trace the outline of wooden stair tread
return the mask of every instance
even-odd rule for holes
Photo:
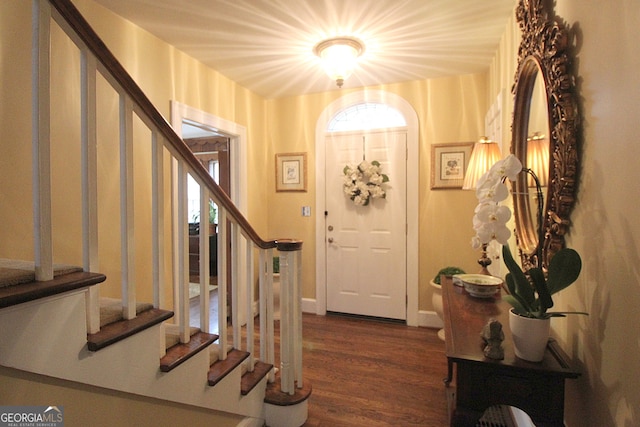
[[[270,372],[274,365],[265,363],[260,361],[256,361],[253,372],[247,372],[242,376],[241,381],[241,394],[246,395]]]
[[[211,387],[215,385],[244,361],[251,353],[239,350],[233,349],[227,353],[227,358],[224,360],[219,360],[212,364],[208,373],[208,383]]]
[[[66,292],[91,286],[103,282],[107,277],[102,274],[87,272],[74,272],[67,274],[59,275],[52,280],[46,281],[37,281],[10,286],[0,288],[0,308],[3,308],[59,294]]]
[[[312,390],[311,384],[308,380],[303,382],[303,388],[295,388],[293,396],[281,391],[280,374],[278,371],[274,382],[268,384],[265,394],[264,402],[270,404],[278,406],[289,406],[298,404],[303,402],[310,397]]]
[[[165,355],[160,360],[160,370],[163,372],[168,372],[175,368],[199,352],[205,349],[219,338],[218,335],[201,332],[196,332],[195,334],[191,335],[189,343],[181,343],[174,345],[168,349]]]
[[[87,338],[89,351],[97,351],[114,343],[120,341],[146,329],[173,317],[174,313],[170,311],[154,308],[138,314],[134,319],[118,321],[105,326],[98,332],[94,334],[88,334]]]

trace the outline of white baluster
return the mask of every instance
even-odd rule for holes
[[[50,59],[51,52],[50,41],[50,28],[51,6],[47,0],[33,0],[33,47],[32,70],[33,80],[32,101],[33,105],[32,132],[33,156],[33,201],[35,278],[39,281],[53,280],[53,260],[51,226],[51,193],[50,134]]]
[[[97,62],[95,57],[85,48],[81,53],[81,136],[82,202],[83,244],[83,267],[85,271],[99,272],[98,241],[97,152],[96,85]],[[100,326],[99,286],[92,286],[87,291],[86,295],[87,317],[87,333],[98,333]]]
[[[296,387],[303,388],[302,365],[302,321],[301,298],[301,279],[302,275],[301,250],[292,252],[293,266],[292,294],[293,324],[293,342],[294,364]]]
[[[218,244],[218,306],[219,344],[219,360],[225,360],[227,356],[228,337],[227,326],[227,275],[228,271],[227,264],[227,250],[225,250],[228,233],[227,214],[226,210],[220,208],[218,214],[219,221]]]
[[[240,246],[239,241],[239,237],[238,226],[232,222],[231,227],[231,252],[232,256],[231,263],[231,291],[232,289],[231,302],[232,307],[231,311],[233,334],[233,346],[237,349],[241,349],[241,322],[239,310],[240,305],[239,290],[240,292],[239,279],[239,258],[237,254]]]
[[[180,342],[184,343],[188,342],[190,337],[189,322],[189,300],[188,296],[189,288],[188,255],[188,239],[187,200],[187,171],[184,162],[178,161],[177,173],[178,177],[177,188],[178,186],[177,209],[178,271],[177,296],[175,307],[175,314],[179,327]]]
[[[120,182],[121,212],[120,216],[121,222],[121,266],[122,272],[121,279],[123,306],[123,318],[132,320],[136,315],[136,305],[134,253],[134,212],[133,157],[133,107],[131,99],[121,93],[119,109],[120,119]]]
[[[293,293],[292,290],[292,274],[290,262],[290,252],[286,251],[279,251],[281,280],[280,287],[280,347],[281,369],[281,389],[283,393],[294,394],[294,383],[295,377],[293,371],[293,365],[294,361],[292,335],[292,314],[291,310],[292,306],[291,301]]]
[[[209,236],[209,203],[210,195],[208,190],[202,185],[200,185],[200,220],[199,251],[199,274],[200,278],[199,282],[200,292],[200,328],[203,332],[210,333],[210,327],[209,316],[210,300],[209,296],[210,270],[209,259],[210,255]]]
[[[159,308],[164,306],[164,293],[162,288],[164,283],[164,262],[165,246],[164,229],[165,225],[164,204],[165,199],[164,194],[165,189],[164,182],[164,149],[157,132],[152,132],[152,231],[153,285],[154,307]]]
[[[246,309],[247,313],[246,332],[246,351],[250,353],[247,363],[248,363],[248,369],[251,373],[254,369],[255,363],[254,347],[254,323],[253,312],[254,290],[254,275],[253,264],[254,266],[253,246],[251,242],[247,242],[246,247]]]
[[[259,285],[260,299],[260,359],[264,362],[270,364],[275,364],[274,347],[274,308],[273,285],[273,249],[260,250],[260,281]],[[269,382],[274,382],[274,373],[273,370],[269,373]]]

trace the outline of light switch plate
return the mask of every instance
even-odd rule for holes
[[[311,213],[310,208],[310,206],[303,206],[302,209],[302,216],[306,217],[310,217]]]

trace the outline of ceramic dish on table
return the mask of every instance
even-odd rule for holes
[[[494,276],[479,274],[459,274],[454,276],[454,280],[457,280],[471,296],[479,298],[491,298],[498,292],[503,282],[500,278]]]

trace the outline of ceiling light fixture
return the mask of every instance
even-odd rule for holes
[[[365,48],[363,43],[357,39],[349,37],[338,37],[325,40],[321,42],[314,47],[314,52],[322,61],[323,66],[326,72],[336,83],[338,87],[342,87],[345,81],[351,74],[356,65],[357,58],[363,54]]]

